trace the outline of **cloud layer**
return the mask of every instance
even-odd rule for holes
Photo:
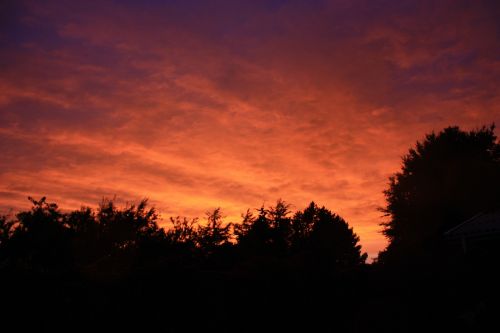
[[[500,121],[500,10],[495,1],[313,1],[147,1],[141,4],[125,1],[51,2],[5,2],[1,11],[0,50],[0,211],[27,206],[26,196],[46,196],[66,209],[95,204],[103,197],[114,197],[126,202],[148,197],[166,215],[202,216],[206,209],[222,206],[229,220],[237,220],[240,212],[283,198],[301,210],[311,199],[343,215],[361,237],[362,243],[373,257],[385,244],[378,227],[381,220],[377,207],[382,206],[388,176],[399,169],[401,156],[424,134],[454,124],[469,128]]]

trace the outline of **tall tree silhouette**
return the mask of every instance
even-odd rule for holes
[[[271,206],[267,209],[263,206],[257,210],[258,214],[256,217],[249,211],[244,214],[242,223],[235,226],[234,230],[239,247],[248,254],[257,255],[271,255],[286,254],[289,247],[291,218],[290,217],[289,205],[284,200],[278,199],[275,206]]]
[[[384,192],[388,204],[381,210],[391,219],[383,225],[383,233],[390,242],[387,248],[379,257],[381,261],[400,258],[430,260],[438,249],[443,232],[484,210],[491,209],[500,203],[500,146],[494,133],[494,125],[467,132],[456,127],[448,127],[437,134],[433,133],[426,135],[425,140],[417,143],[404,157],[401,170],[390,177],[389,188]]]
[[[288,261],[294,265],[302,263],[294,262],[294,258],[300,261],[299,257],[327,269],[333,270],[353,267],[365,262],[367,254],[361,253],[361,245],[359,245],[359,238],[345,220],[323,207],[319,207],[313,202],[305,209],[290,216],[289,205],[280,199],[276,204],[268,209],[260,208],[256,217],[248,211],[243,217],[243,222],[235,227],[235,233],[237,237],[239,248],[247,255],[289,257]]]
[[[364,263],[368,255],[361,252],[360,240],[353,230],[343,218],[324,207],[319,207],[312,201],[309,206],[305,209],[296,213],[293,219],[292,226],[293,233],[292,238],[292,248],[297,252],[306,252],[310,256],[312,261],[316,261],[321,267],[332,270],[351,268]]]
[[[214,254],[223,248],[230,246],[231,230],[231,223],[224,224],[222,212],[221,208],[219,207],[211,211],[206,211],[206,217],[207,221],[206,225],[198,225],[196,232],[196,241],[198,246],[204,255],[208,255],[209,256]]]

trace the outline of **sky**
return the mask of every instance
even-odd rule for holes
[[[400,169],[402,156],[426,134],[454,124],[469,130],[500,121],[500,6],[498,1],[371,1],[275,1],[201,1],[1,1],[0,12],[0,212],[9,213],[29,207],[28,196],[44,196],[64,209],[76,209],[85,204],[94,207],[105,197],[123,203],[148,198],[167,221],[168,216],[203,217],[206,211],[221,206],[227,222],[240,222],[240,214],[249,209],[273,205],[280,197],[290,204],[292,210],[302,209],[313,200],[342,216],[360,237],[363,248],[372,258],[387,245],[379,224],[384,220],[378,208],[385,205],[383,192],[388,186],[388,177]]]

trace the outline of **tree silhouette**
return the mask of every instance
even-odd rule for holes
[[[275,206],[270,206],[267,212],[272,232],[272,242],[275,250],[282,254],[286,253],[290,246],[291,226],[290,205],[281,199],[278,199]]]
[[[213,253],[216,249],[220,247],[228,244],[230,237],[230,232],[231,224],[226,224],[224,227],[222,212],[220,206],[212,211],[207,211],[206,213],[207,225],[198,225],[197,233],[196,237],[198,246],[207,254]]]
[[[44,196],[38,201],[30,197],[33,207],[28,211],[21,212],[16,215],[16,226],[9,241],[10,253],[12,254],[11,258],[14,265],[23,269],[45,272],[49,270],[60,269],[71,266],[72,262],[70,247],[70,238],[69,231],[64,225],[64,215],[59,211],[58,206],[54,203],[48,203]]]
[[[290,216],[289,205],[280,199],[276,204],[268,209],[261,207],[256,218],[249,210],[243,217],[243,223],[234,226],[239,249],[247,256],[267,256],[290,257],[286,260],[293,266],[305,264],[296,261],[307,261],[318,265],[315,269],[321,266],[328,270],[333,270],[351,268],[364,263],[368,255],[361,253],[359,238],[342,218],[323,207],[319,207],[313,202],[303,211],[296,212],[293,217]]]
[[[8,249],[11,237],[14,231],[14,223],[13,221],[9,221],[6,216],[0,216],[0,266],[1,266],[6,258],[8,258]]]
[[[64,223],[69,230],[69,234],[72,240],[72,251],[76,265],[85,265],[97,260],[105,255],[107,246],[104,243],[101,225],[96,220],[96,214],[90,207],[83,207],[79,210],[72,211],[66,215],[65,214]],[[92,247],[88,245],[92,243]]]
[[[292,225],[293,231],[292,239],[293,239],[292,247],[296,252],[300,252],[304,251],[311,256],[311,260],[315,261],[324,268],[331,270],[345,269],[354,267],[364,263],[368,255],[361,252],[361,245],[359,245],[359,238],[345,220],[324,207],[319,207],[312,201],[307,208],[295,214]]]
[[[100,226],[103,239],[105,239],[105,242],[115,250],[122,250],[133,247],[138,247],[143,240],[157,235],[160,231],[157,222],[159,217],[157,212],[154,207],[147,209],[147,199],[143,199],[137,206],[132,204],[122,210],[118,209],[112,200],[103,200],[96,214],[96,219]]]
[[[168,241],[172,244],[183,244],[187,246],[196,247],[197,235],[195,226],[198,222],[198,219],[192,219],[192,220],[178,216],[176,217],[170,217],[171,226],[166,232],[166,237]]]
[[[6,216],[0,216],[0,248],[6,245],[12,234],[13,230],[14,222],[10,221],[8,221]]]
[[[482,211],[494,208],[500,204],[500,147],[494,133],[494,125],[469,132],[463,131],[456,127],[449,127],[436,134],[432,133],[426,136],[424,142],[419,142],[404,156],[401,170],[390,177],[389,188],[384,192],[388,204],[381,210],[391,219],[383,225],[383,233],[390,242],[387,248],[379,257],[381,261],[416,258],[426,261],[435,256],[440,245],[443,232]]]
[[[233,232],[236,239],[237,243],[241,243],[245,238],[248,234],[252,228],[255,221],[255,217],[249,208],[245,213],[241,215],[242,221],[241,223],[234,224],[233,227]]]
[[[242,223],[234,227],[235,233],[239,248],[247,255],[264,255],[273,256],[286,254],[289,248],[290,228],[291,221],[289,207],[283,200],[278,199],[275,206],[271,206],[267,209],[263,206],[259,209],[256,217],[249,211],[244,214]]]

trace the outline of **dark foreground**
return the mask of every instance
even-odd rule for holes
[[[35,331],[126,330],[173,332],[199,331],[240,332],[302,330],[312,332],[419,332],[431,330],[462,332],[492,331],[498,326],[499,294],[498,274],[491,268],[478,267],[477,263],[450,270],[421,271],[413,270],[409,271],[367,266],[354,271],[332,274],[291,271],[267,261],[259,271],[246,271],[242,268],[229,270],[167,269],[122,271],[116,276],[111,268],[96,272],[55,274],[2,272],[2,327],[14,327],[18,331],[29,329]]]

